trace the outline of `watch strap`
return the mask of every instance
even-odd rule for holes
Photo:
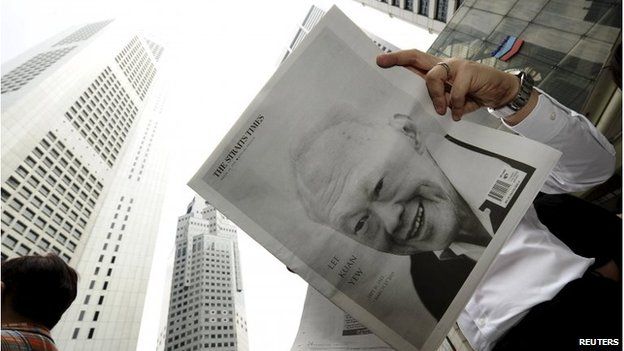
[[[500,108],[496,109],[495,109],[488,107],[487,110],[490,114],[497,118],[501,119],[505,119],[511,116],[517,112],[517,111],[513,109],[507,105],[504,106]]]
[[[496,109],[492,108],[487,108],[488,112],[497,118],[505,119],[513,115],[527,104],[533,88],[534,82],[531,76],[525,72],[520,70],[511,70],[507,72],[516,76],[520,81],[520,87],[517,95],[511,102],[506,105]]]

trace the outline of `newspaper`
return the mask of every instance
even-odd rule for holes
[[[291,351],[358,351],[362,350],[371,351],[390,351],[394,350],[375,335],[367,328],[350,315],[337,307],[311,287],[309,286],[307,292],[299,329]]]
[[[402,68],[380,69],[374,62],[379,49],[340,11],[334,6],[308,35],[293,54],[282,64],[189,183],[191,187],[317,290],[397,350],[433,350],[439,346],[504,242],[517,225],[560,156],[558,151],[521,137],[465,122],[453,122],[449,116],[439,117],[434,111],[422,78]]]
[[[390,351],[395,350],[382,341],[367,328],[350,315],[333,304],[314,289],[308,286],[304,307],[298,332],[291,351]],[[456,324],[437,351],[469,351],[473,350],[462,335]]]

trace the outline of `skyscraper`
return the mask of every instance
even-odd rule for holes
[[[300,24],[294,38],[286,49],[286,51],[281,61],[282,63],[291,54],[313,28],[322,18],[325,14],[325,11],[313,5],[308,12],[301,25]],[[382,51],[387,53],[398,50],[396,46],[369,32],[366,33]]]
[[[2,66],[2,258],[49,252],[55,252],[77,269],[80,277],[77,299],[52,333],[61,350],[135,350],[140,327],[146,288],[149,275],[165,185],[166,156],[161,111],[164,97],[160,92],[159,63],[164,48],[153,41],[149,41],[117,22],[103,21],[71,29],[50,39]]]
[[[197,196],[189,205],[185,215],[179,217],[176,236],[176,246],[166,335],[165,350],[206,350],[248,351],[247,327],[244,307],[243,288],[240,267],[236,228],[230,221],[206,201]]]
[[[431,33],[440,33],[452,17],[456,9],[460,7],[464,0],[356,0],[356,1],[385,13],[393,17],[399,18],[427,30]]]
[[[282,61],[286,59],[305,37],[310,31],[321,19],[325,14],[325,12],[316,6],[312,6],[308,12],[302,23],[299,27],[293,39],[287,49],[282,59]]]

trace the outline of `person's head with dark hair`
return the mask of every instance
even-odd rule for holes
[[[1,301],[2,323],[27,322],[40,324],[51,330],[57,323],[65,311],[76,298],[77,290],[77,272],[55,254],[48,254],[44,256],[25,256],[7,260],[1,264],[2,294]]]

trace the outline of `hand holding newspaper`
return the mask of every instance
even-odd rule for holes
[[[321,293],[397,350],[433,350],[440,344],[504,242],[517,225],[560,156],[559,151],[517,136],[435,114],[422,79],[400,67],[383,70],[375,64],[378,48],[339,9],[333,8],[280,67],[190,182],[191,187]]]

